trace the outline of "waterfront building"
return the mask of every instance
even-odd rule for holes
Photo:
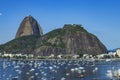
[[[117,50],[116,48],[116,53],[118,56],[119,58],[120,56],[120,48],[118,48]]]

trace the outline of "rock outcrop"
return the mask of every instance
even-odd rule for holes
[[[26,16],[20,25],[18,30],[16,34],[16,38],[18,38],[24,36],[28,36],[33,35],[38,36],[42,36],[43,34],[42,30],[37,21],[31,16],[27,16],[27,18]]]
[[[64,27],[63,28],[54,30],[46,34],[41,38],[38,40],[37,44],[37,48],[35,49],[35,53],[37,53],[37,55],[44,55],[44,56],[53,54],[57,55],[61,54],[65,55],[82,54],[88,54],[95,55],[105,53],[107,53],[107,49],[106,48],[99,40],[96,36],[88,32],[80,25],[72,24],[74,25],[64,25]]]

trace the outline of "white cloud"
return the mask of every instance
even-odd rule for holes
[[[0,13],[0,17],[2,14],[3,13]]]

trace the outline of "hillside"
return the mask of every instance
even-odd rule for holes
[[[36,50],[35,48],[35,53],[38,55],[48,55],[53,54],[57,55],[61,54],[66,55],[81,54],[79,55],[84,54],[90,54],[94,55],[99,54],[106,53],[107,51],[106,47],[102,44],[96,36],[88,32],[80,25],[72,24],[74,25],[69,24],[68,25],[64,25],[64,27],[59,29],[56,29],[46,34],[41,38],[38,40]]]
[[[13,53],[14,54],[18,53],[27,54],[33,53],[34,50],[36,45],[36,42],[39,37],[40,36],[25,36],[18,38],[8,42],[6,44],[0,45],[0,52],[2,52],[3,54],[4,51],[8,53]]]

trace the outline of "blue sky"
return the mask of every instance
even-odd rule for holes
[[[63,27],[64,24],[82,24],[84,28],[88,30],[91,33],[95,34],[108,49],[120,48],[120,36],[119,38],[120,30],[119,32],[120,28],[120,0],[0,0],[0,44],[3,44],[13,39],[14,39],[16,33],[21,22],[25,16],[31,15],[38,21],[42,28],[44,33],[46,33],[56,28],[60,28]]]

